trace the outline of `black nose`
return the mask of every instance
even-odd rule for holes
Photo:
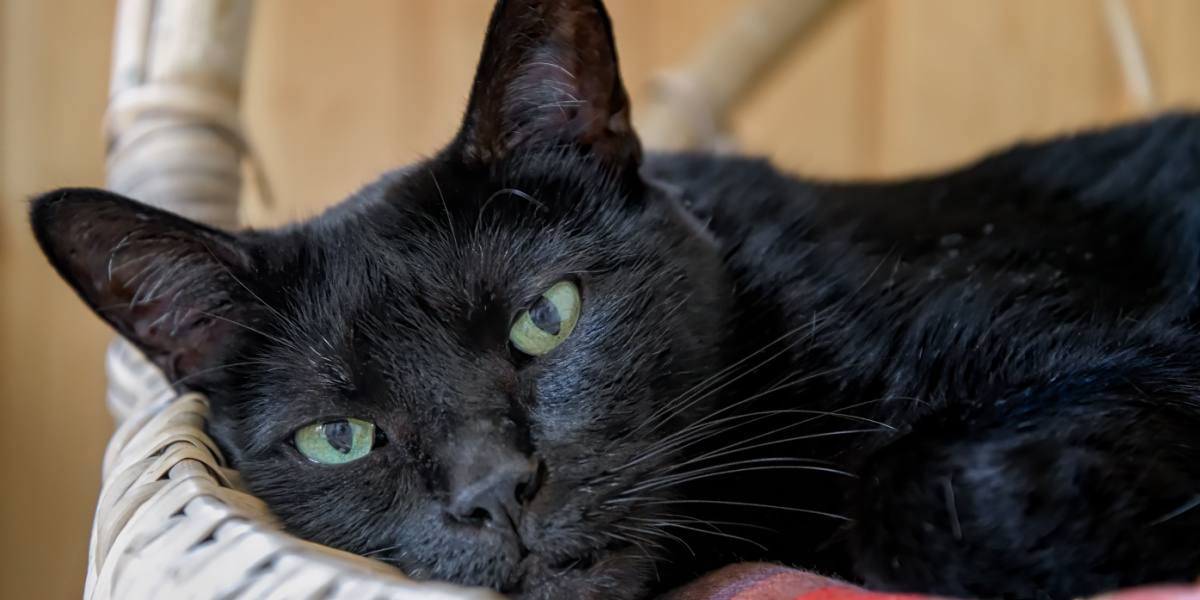
[[[498,451],[494,449],[481,449],[462,461],[452,474],[450,484],[450,495],[447,511],[451,517],[460,522],[480,526],[496,526],[515,530],[525,506],[536,493],[540,485],[541,474],[540,462],[536,459],[514,451]]]

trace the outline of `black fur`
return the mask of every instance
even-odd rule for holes
[[[778,174],[763,162],[698,156],[651,161],[647,173],[686,185],[696,211],[707,216],[741,289],[736,320],[742,354],[769,341],[770,335],[812,321],[814,330],[779,364],[755,378],[769,380],[822,373],[766,405],[852,412],[897,428],[838,440],[791,455],[831,457],[857,477],[838,486],[795,477],[795,487],[762,494],[765,485],[743,484],[744,498],[842,513],[854,520],[830,536],[818,556],[796,558],[887,589],[986,597],[1067,598],[1148,581],[1195,579],[1200,557],[1193,541],[1200,530],[1200,461],[1193,435],[1200,430],[1200,369],[1193,355],[1200,229],[1200,118],[1180,115],[1047,143],[1021,146],[950,174],[894,184],[847,185],[797,181]],[[788,533],[815,544],[798,525]]]
[[[593,0],[501,1],[492,19],[462,131],[440,155],[382,178],[313,221],[279,230],[227,235],[99,190],[64,189],[35,199],[30,220],[53,266],[103,318],[145,350],[179,385],[205,391],[212,400],[211,433],[247,481],[290,530],[309,539],[391,562],[415,576],[489,586],[526,598],[639,598],[736,559],[768,559],[832,572],[879,588],[993,597],[1064,598],[1141,582],[1190,579],[1200,571],[1200,457],[1193,439],[1200,422],[1194,316],[1200,271],[1200,119],[1182,115],[1015,149],[949,174],[898,183],[844,184],[795,180],[758,161],[697,155],[640,155],[604,9]],[[563,278],[582,289],[583,317],[564,345],[542,357],[523,356],[506,342],[513,316]],[[381,432],[375,451],[344,466],[320,466],[303,459],[290,442],[298,427],[337,416],[372,420]],[[452,510],[456,489],[512,456],[533,466],[507,510],[514,523],[464,520]]]

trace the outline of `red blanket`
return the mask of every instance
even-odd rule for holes
[[[917,595],[871,592],[836,580],[794,569],[761,563],[746,563],[726,567],[667,595],[663,600],[935,600],[930,597]],[[1103,596],[1103,600],[1200,600],[1200,586],[1169,585],[1140,588]]]

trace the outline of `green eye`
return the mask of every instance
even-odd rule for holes
[[[510,330],[509,339],[514,346],[523,353],[533,356],[540,356],[548,353],[560,345],[572,332],[578,320],[581,308],[581,298],[577,286],[568,281],[562,281],[549,288],[532,306],[521,312]]]
[[[294,442],[297,449],[310,460],[323,464],[344,464],[361,458],[372,450],[375,439],[375,426],[370,422],[352,418],[347,418],[316,423],[300,428],[294,435]]]

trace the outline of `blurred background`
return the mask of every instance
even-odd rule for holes
[[[954,165],[1016,140],[1120,121],[1165,109],[1200,105],[1200,2],[1193,0],[1128,0],[1142,42],[1155,99],[1148,107],[1129,93],[1100,0],[848,0],[837,7],[784,58],[738,109],[731,128],[741,149],[801,173],[841,177],[897,176]],[[36,192],[67,185],[104,185],[101,122],[105,104],[115,0],[0,0],[0,504],[0,598],[69,598],[81,595],[91,515],[98,490],[100,459],[112,425],[103,403],[102,353],[110,334],[53,274],[34,246],[25,221],[26,200]],[[386,170],[436,151],[456,130],[491,4],[490,0],[261,0],[252,30],[243,101],[247,132],[274,189],[275,202],[268,208],[251,196],[246,214],[253,225],[276,224],[310,216]],[[635,113],[653,74],[683,61],[746,2],[739,0],[607,0]]]

